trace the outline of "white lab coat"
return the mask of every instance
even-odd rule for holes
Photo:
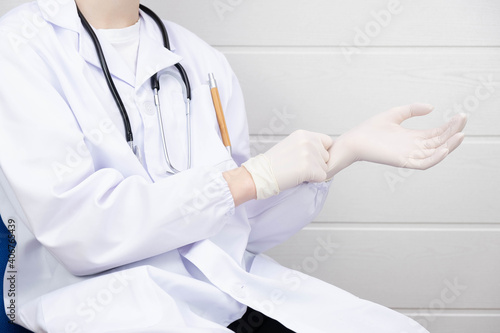
[[[122,120],[105,82],[93,44],[81,25],[73,0],[40,0],[20,7],[4,17],[0,24],[0,212],[5,222],[14,220],[18,244],[16,250],[16,323],[36,332],[228,332],[225,327],[243,314],[247,306],[253,307],[298,332],[417,333],[427,332],[408,318],[384,307],[360,299],[331,285],[281,266],[261,253],[281,242],[310,222],[320,210],[327,195],[329,184],[304,184],[268,200],[251,202],[236,208],[222,172],[236,167],[249,157],[249,142],[244,103],[238,82],[224,57],[188,31],[170,22],[166,22],[172,45],[171,52],[162,47],[159,30],[147,15],[142,14],[137,73],[133,74],[110,45],[101,39],[110,70],[127,108],[136,142],[141,152],[141,161],[134,155],[124,139]],[[192,169],[173,176],[167,174],[149,79],[156,72],[162,72],[160,93],[169,151],[174,165],[184,170],[187,158],[183,84],[179,83],[173,65],[180,61],[186,69],[192,84]],[[221,141],[207,81],[207,73],[215,73],[233,145],[233,160],[228,155]],[[7,305],[11,299],[5,292],[4,299]]]

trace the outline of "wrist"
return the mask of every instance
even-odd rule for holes
[[[256,189],[255,184],[250,173],[243,167],[239,167],[239,168],[227,171],[222,174],[227,183],[232,194],[235,206],[238,206],[246,202],[251,200],[256,199]]]
[[[241,165],[250,173],[253,180],[255,186],[256,192],[256,196],[257,200],[266,199],[280,193],[280,186],[277,181],[270,160],[265,154],[261,154],[257,156],[250,159]]]
[[[337,174],[341,171],[355,162],[355,159],[351,157],[353,153],[341,136],[336,140],[334,142],[332,146],[329,150],[330,158],[328,164],[327,179],[330,180]]]

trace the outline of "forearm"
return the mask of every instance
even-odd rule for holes
[[[227,171],[222,174],[224,178],[228,184],[231,194],[232,194],[235,206],[238,206],[246,202],[251,200],[256,199],[256,188],[252,177],[248,171],[243,167],[239,167],[239,168]]]
[[[40,242],[45,246],[75,275],[88,275],[154,256],[216,235],[224,226],[233,212],[233,204],[230,192],[221,175],[213,170],[190,170],[156,183],[152,183],[141,177],[133,176],[121,180],[117,170],[105,169],[96,172],[80,184],[64,192],[46,194],[42,193],[43,186],[36,186],[28,191],[18,184],[23,180],[10,178],[12,187],[27,215],[27,225]]]
[[[316,183],[302,184],[292,189],[285,191],[274,197],[264,200],[252,201],[246,204],[245,208],[252,228],[247,249],[253,253],[261,253],[285,241],[290,237],[302,229],[315,219],[323,207],[327,197],[331,182],[324,182],[322,183]]]
[[[335,140],[334,140],[333,144],[329,151],[330,157],[328,164],[327,179],[331,179],[338,173],[352,164],[352,161],[345,158],[346,154],[344,152],[350,149],[343,139],[343,136],[341,136]]]

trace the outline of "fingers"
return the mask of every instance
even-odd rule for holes
[[[317,135],[321,142],[321,144],[323,148],[319,147],[319,151],[325,163],[329,161],[330,155],[328,151],[333,145],[333,140],[330,136],[320,133],[312,133],[316,135]]]
[[[429,114],[434,108],[432,105],[428,104],[418,103],[414,103],[414,104],[396,107],[387,111],[393,120],[399,124],[408,119],[417,116],[421,116]]]
[[[440,147],[442,148],[435,149],[433,153],[429,156],[425,158],[409,158],[407,162],[404,167],[414,169],[425,170],[437,164],[443,160],[449,153],[448,148]]]
[[[326,150],[330,149],[333,144],[333,139],[329,136],[325,134],[318,133],[318,134],[320,137],[321,141],[323,145]]]
[[[404,167],[409,168],[425,170],[437,164],[443,160],[447,156],[457,148],[464,140],[465,134],[461,132],[456,133],[450,138],[441,146],[436,148],[430,149],[421,149],[416,151],[412,153],[408,161]]]
[[[452,152],[463,142],[465,135],[464,133],[457,133],[449,139],[446,143],[446,147],[449,151],[450,153]]]
[[[452,126],[456,126],[456,127],[458,131],[462,131],[464,128],[467,122],[468,116],[464,113],[460,113],[455,116],[449,121],[441,126],[437,128],[431,129],[425,131],[425,137],[430,138],[434,138],[434,137],[442,135],[446,130]]]
[[[418,159],[423,159],[427,158],[431,156],[436,153],[436,148],[433,148],[429,149],[419,149],[411,153],[409,157],[411,159],[417,160]]]
[[[310,163],[310,176],[309,174],[310,181],[324,181],[326,176],[326,172],[328,168],[327,163],[330,159],[330,155],[328,150],[333,146],[333,139],[329,136],[325,134],[300,130],[299,130],[297,134],[302,136],[304,141],[308,142],[308,149],[310,154],[308,162]]]
[[[322,168],[317,168],[312,170],[311,169],[311,173],[308,178],[311,179],[308,181],[317,183],[325,181],[327,178],[327,170]]]
[[[307,161],[303,161],[306,165],[305,169],[307,174],[304,179],[309,182],[322,182],[326,180],[328,167],[327,163],[330,157],[329,151],[324,148],[325,141],[327,144],[329,140],[323,141],[319,144],[317,143],[315,144],[316,148],[314,153],[310,155]]]
[[[452,118],[449,123],[450,123],[450,127],[452,130],[453,135],[456,133],[460,132],[464,129],[466,125],[468,120],[468,116],[464,113],[460,113]]]
[[[320,151],[322,158],[323,162],[324,160],[325,165],[325,167],[330,158],[330,155],[328,150],[322,150]]]
[[[423,141],[422,144],[423,147],[429,149],[436,148],[444,144],[451,138],[463,130],[467,122],[467,118],[466,114],[461,113],[452,118],[450,121],[439,128],[437,128],[426,131],[424,136],[430,138]]]

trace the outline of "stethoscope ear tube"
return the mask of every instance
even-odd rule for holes
[[[168,34],[162,20],[150,9],[144,5],[140,4],[139,8],[143,11],[155,21],[161,31],[164,47],[170,50],[170,44],[168,36]]]

